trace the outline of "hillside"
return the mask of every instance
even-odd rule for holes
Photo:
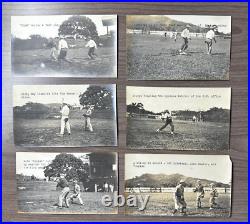
[[[181,32],[187,24],[191,26],[190,31],[193,32],[205,32],[205,29],[203,29],[197,26],[192,24],[179,21],[170,19],[169,17],[161,15],[149,15],[151,16],[145,15],[132,15],[127,18],[126,24],[127,22],[127,28],[130,29],[144,29],[146,25],[150,30],[159,31],[176,31]]]
[[[134,177],[136,178],[129,179],[125,181],[125,186],[128,187],[134,187],[138,186],[143,187],[174,187],[178,184],[181,179],[185,180],[187,187],[193,187],[196,185],[198,178],[188,177],[185,176],[177,173],[178,174],[165,175],[167,174],[149,174],[147,173],[140,176]],[[204,186],[208,186],[212,183],[215,183],[217,187],[229,187],[229,185],[218,182],[216,182],[209,180],[203,179],[199,179],[202,183]]]

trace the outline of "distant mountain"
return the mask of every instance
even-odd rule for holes
[[[192,187],[196,186],[197,182],[197,180],[201,180],[203,186],[208,187],[211,183],[215,183],[216,187],[230,187],[229,184],[226,184],[209,180],[204,179],[200,179],[191,177],[187,177],[178,173],[169,175],[163,174],[149,174],[147,173],[140,176],[134,177],[136,178],[129,179],[125,181],[125,186],[128,187],[134,187],[138,186],[143,187],[176,187],[180,180],[184,180],[186,184],[187,187]]]
[[[205,29],[190,23],[180,22],[182,21],[173,20],[166,16],[162,15],[132,15],[128,17],[127,16],[127,21],[126,21],[128,30],[129,29],[142,29],[146,26],[152,31],[175,31],[180,32],[184,29],[186,25],[190,25],[191,26],[190,31],[193,32],[205,32]]]

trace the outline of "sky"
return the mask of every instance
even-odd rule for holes
[[[39,103],[48,104],[53,103],[57,103],[62,104],[63,102],[67,103],[71,105],[80,105],[79,100],[79,95],[84,92],[85,92],[89,85],[15,85],[13,88],[13,106],[21,106],[27,103],[28,102]],[[48,95],[43,95],[45,94],[50,94]]]
[[[221,32],[227,33],[231,32],[231,16],[214,16],[190,15],[165,15],[168,17],[174,20],[183,21],[181,22],[190,23],[198,26],[205,27],[205,25],[217,25],[218,27],[218,31]]]
[[[136,176],[140,176],[145,173],[156,174],[164,174],[168,175],[173,174],[181,174],[187,177],[191,177],[201,179],[205,179],[223,183],[228,184],[231,182],[232,172],[232,164],[229,156],[225,155],[185,155],[177,154],[179,155],[171,154],[125,154],[125,180],[130,179]],[[137,162],[151,162],[151,164],[147,164],[143,167],[136,166],[133,164]],[[173,162],[180,162],[190,164],[188,165],[174,165]],[[197,165],[190,165],[191,163]]]
[[[67,20],[68,18],[72,16],[73,15],[47,15],[43,16],[12,16],[11,19],[11,34],[16,37],[18,38],[25,39],[29,38],[30,35],[35,34],[40,35],[47,38],[53,38],[58,36],[58,30],[63,21]],[[102,23],[102,19],[107,18],[111,18],[111,17],[115,18],[118,16],[114,15],[83,15],[89,18],[96,24],[98,35],[102,35],[107,33],[107,29]],[[117,28],[117,26],[115,25],[109,27],[109,30],[114,30],[114,32]]]
[[[230,109],[231,99],[231,88],[186,88],[178,87],[180,88],[162,87],[143,87],[127,86],[127,95],[126,100],[128,105],[132,103],[141,103],[144,105],[144,109],[158,113],[163,111],[167,109],[171,111],[178,110],[183,110],[204,111],[208,110],[213,107],[223,108],[226,109]],[[201,95],[203,97],[197,97]]]
[[[59,153],[51,153],[25,152],[17,152],[16,155],[16,172],[17,174],[21,174],[29,176],[34,175],[38,178],[44,178],[44,168],[42,167],[49,165],[52,161]],[[72,154],[79,158],[80,157],[85,155],[89,153],[70,153]],[[28,165],[33,163],[33,166]]]

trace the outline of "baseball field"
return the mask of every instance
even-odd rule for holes
[[[171,135],[170,130],[170,126],[167,126],[162,132],[158,133],[155,131],[159,128],[164,124],[161,120],[146,119],[134,118],[127,118],[127,145],[129,148],[146,149],[156,149],[189,150],[227,150],[229,146],[229,123],[205,122],[200,122],[194,123],[191,121],[182,121],[174,120],[175,131],[174,135]]]
[[[88,59],[88,48],[84,47],[85,42],[81,43],[78,43],[74,43],[75,47],[69,49],[67,54],[67,58],[68,62],[64,61],[60,62],[51,60],[50,57],[50,49],[21,50],[14,50],[12,57],[12,67],[15,74],[20,75],[28,75],[32,76],[36,75],[49,76],[68,76],[72,75],[80,77],[83,76],[89,78],[98,77],[102,78],[109,77],[116,77],[116,58],[113,47],[105,46],[101,47],[96,50],[96,54],[99,56],[92,60]]]
[[[196,194],[192,192],[187,192],[189,193],[185,193],[185,200],[187,204],[187,216],[207,216],[211,217],[218,216],[225,217],[229,216],[230,212],[230,204],[231,202],[229,193],[219,194],[219,197],[215,200],[219,207],[212,210],[209,209],[209,194],[205,192],[205,196],[202,202],[202,208],[198,209],[196,207]],[[144,199],[146,194],[150,196],[149,201],[145,210],[140,212],[137,207],[126,207],[126,213],[132,215],[138,215],[161,216],[171,216],[174,209],[173,193],[141,193]],[[179,213],[176,213],[175,216],[183,216]]]
[[[84,206],[80,205],[78,201],[71,203],[69,208],[64,207],[63,209],[59,209],[56,205],[58,201],[58,197],[61,191],[56,189],[57,182],[33,181],[18,181],[17,183],[18,191],[17,189],[18,197],[18,212],[49,213],[78,213],[87,214],[116,213],[117,209],[113,207],[106,207],[102,205],[101,200],[102,196],[110,193],[98,192],[99,193],[91,192],[82,192],[81,194],[84,204]]]
[[[228,79],[229,75],[230,55],[230,39],[217,39],[217,44],[213,43],[213,48],[212,55],[207,55],[207,49],[203,39],[194,38],[189,41],[189,46],[187,50],[187,55],[179,55],[177,52],[180,48],[183,42],[182,38],[178,37],[175,43],[174,39],[166,38],[164,36],[156,35],[127,34],[127,62],[128,66],[127,70],[129,79],[135,80],[139,80],[143,79],[148,80],[193,80],[197,79],[204,80],[219,80]]]
[[[16,118],[14,121],[14,128],[15,144],[19,145],[32,146],[102,146],[111,146],[116,145],[116,121],[111,119],[95,119],[95,118],[91,121],[94,131],[92,132],[84,131],[84,119],[70,119],[71,131],[71,135],[68,135],[66,129],[63,137],[59,135],[60,131],[60,119],[26,119]]]

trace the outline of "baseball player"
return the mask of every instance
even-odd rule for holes
[[[68,182],[65,177],[65,174],[60,174],[60,176],[59,180],[57,184],[57,187],[60,187],[62,189],[60,194],[58,198],[58,206],[60,209],[63,208],[63,201],[64,201],[67,208],[69,207],[68,199],[68,195],[70,191],[69,185]]]
[[[209,201],[210,205],[210,209],[213,209],[217,206],[216,199],[218,197],[218,193],[215,187],[215,184],[213,183],[210,184],[211,188],[211,189]]]
[[[186,207],[187,205],[184,198],[184,188],[185,184],[184,180],[180,180],[180,181],[176,188],[175,189],[174,196],[175,208],[173,212],[174,215],[179,210],[181,211],[179,212],[185,215],[186,215]]]
[[[216,44],[215,33],[216,28],[217,30],[217,26],[212,26],[211,28],[210,26],[210,30],[206,33],[206,38],[205,42],[207,46],[207,54],[210,55],[211,55],[212,51],[212,47],[213,39]]]
[[[59,53],[58,58],[58,60],[66,60],[67,62],[66,58],[68,50],[68,45],[65,39],[61,36],[60,36],[58,44],[58,55]]]
[[[78,184],[76,180],[73,181],[74,186],[73,193],[70,197],[71,203],[73,203],[74,199],[78,199],[81,206],[82,204],[83,206],[83,201],[81,197],[81,189],[79,184]]]
[[[93,130],[91,122],[91,117],[94,110],[94,105],[89,105],[91,106],[87,106],[87,109],[85,106],[83,115],[85,119],[85,131],[90,130],[88,131],[93,132]]]
[[[66,126],[67,131],[70,136],[71,133],[69,119],[69,115],[70,111],[69,106],[65,103],[64,102],[62,108],[60,112],[61,112],[61,128],[60,135],[64,136],[62,135],[64,135],[64,130]]]
[[[205,193],[203,185],[202,185],[200,180],[197,180],[197,185],[193,191],[196,192],[196,198],[197,208],[201,208],[201,199],[204,198]]]
[[[186,55],[186,52],[185,51],[188,47],[188,39],[190,39],[190,34],[189,30],[190,26],[188,25],[186,25],[186,28],[182,31],[181,36],[183,39],[184,43],[182,45],[180,50],[179,51],[180,54],[182,55]]]
[[[93,60],[95,58],[93,57],[94,55],[97,56],[96,52],[95,54],[95,49],[97,49],[97,45],[95,41],[90,37],[87,38],[88,41],[86,45],[84,46],[89,48],[88,54],[89,58]]]
[[[173,136],[174,132],[174,126],[172,117],[170,112],[168,111],[170,110],[166,110],[166,111],[162,113],[161,119],[166,122],[165,123],[161,128],[160,128],[156,130],[156,132],[160,132],[161,131],[167,127],[169,124],[171,127],[171,133]]]

